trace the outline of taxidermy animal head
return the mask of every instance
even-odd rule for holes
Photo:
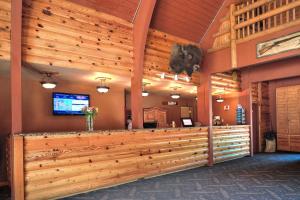
[[[182,73],[184,70],[190,77],[194,71],[199,71],[200,67],[200,64],[202,60],[203,53],[201,49],[194,45],[190,45],[190,44],[187,45],[175,44],[172,49],[171,54],[170,60],[169,64],[172,71],[178,74]]]

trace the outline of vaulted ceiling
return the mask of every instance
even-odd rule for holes
[[[207,30],[221,6],[224,0],[157,0],[150,27],[164,32],[180,37],[196,42],[199,42]],[[131,22],[133,21],[135,13],[138,8],[140,0],[73,0],[70,1],[89,7],[93,8],[101,12],[104,12],[121,18]]]

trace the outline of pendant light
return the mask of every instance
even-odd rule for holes
[[[178,99],[182,96],[180,94],[175,91],[180,88],[182,87],[176,86],[172,87],[171,87],[174,91],[174,93],[170,95],[172,99]]]
[[[220,96],[216,98],[216,102],[220,103],[224,102],[224,99]]]
[[[146,85],[151,84],[149,83],[144,82],[142,88],[142,96],[145,97],[149,96],[149,92],[145,90]]]
[[[105,86],[105,81],[108,80],[112,79],[111,78],[105,77],[98,77],[95,79],[100,81],[100,85],[97,86],[96,89],[99,93],[107,93],[109,91],[110,87],[109,88],[106,84]]]
[[[59,74],[56,72],[42,72],[40,73],[44,76],[41,82],[40,82],[43,88],[48,89],[53,89],[55,88],[57,84],[53,79],[53,75]]]

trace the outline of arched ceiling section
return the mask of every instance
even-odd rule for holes
[[[152,19],[151,28],[157,29],[164,32],[195,42],[199,42],[207,30],[221,6],[224,0],[158,0],[155,9],[154,14]]]
[[[225,0],[157,0],[150,27],[158,30],[164,32],[198,43],[204,35],[217,13],[221,6]],[[126,20],[132,23],[140,0],[68,0],[94,9],[98,11],[106,13]]]

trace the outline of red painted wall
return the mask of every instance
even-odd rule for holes
[[[97,93],[94,85],[60,81],[56,89],[54,90],[49,90],[42,88],[38,80],[34,80],[23,75],[22,87],[23,95],[23,132],[71,131],[80,131],[86,129],[85,118],[82,116],[56,116],[52,115],[52,92],[81,93],[86,94],[90,94],[91,102],[91,106],[95,106],[99,108],[99,114],[96,118],[95,123],[95,129],[123,129],[125,126],[124,122],[125,118],[124,107],[125,109],[124,90],[125,89],[121,88],[110,87],[112,88],[108,94],[101,94]],[[5,107],[1,106],[0,111],[2,114],[0,117],[0,121],[5,123],[0,123],[0,127],[1,133],[9,133],[10,129],[9,130],[10,123],[6,116],[9,115],[9,106]],[[0,105],[7,105],[9,101],[9,93],[5,90],[3,93],[1,89],[0,101]],[[8,85],[10,79],[1,77],[0,78],[2,85]]]
[[[226,125],[226,124],[231,125],[236,125],[236,110],[237,106],[239,103],[239,98],[237,97],[224,97],[224,102],[220,103],[216,102],[216,100],[217,96],[213,96],[212,100],[213,110],[213,116],[222,116],[220,117],[224,120],[223,124]],[[230,109],[227,111],[223,110],[225,105],[229,105]]]
[[[178,100],[174,100],[178,101],[178,105],[174,106],[172,106],[162,105],[162,102],[167,101],[174,101],[169,97],[171,96],[160,94],[155,94],[151,93],[148,97],[143,97],[143,108],[157,107],[168,110],[167,111],[167,124],[171,124],[172,121],[176,121],[175,122],[178,127],[181,124],[180,117],[181,112],[180,109],[181,106],[189,106],[193,108],[194,121],[197,121],[196,118],[197,113],[196,102],[195,98],[181,98]],[[130,94],[126,94],[126,110],[130,110],[131,108],[130,98]]]

